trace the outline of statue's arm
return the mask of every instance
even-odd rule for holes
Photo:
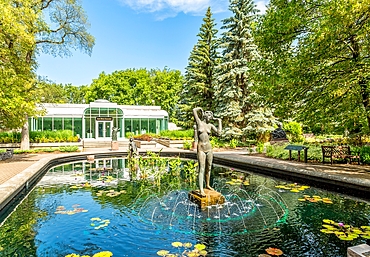
[[[198,111],[202,111],[203,112],[202,108],[198,107],[197,107],[193,109],[193,114],[196,122],[198,125],[201,121],[198,115]]]
[[[221,135],[222,131],[222,120],[219,118],[214,118],[214,120],[218,120],[218,125],[217,129],[213,124],[212,127],[213,131],[217,133],[219,135]]]

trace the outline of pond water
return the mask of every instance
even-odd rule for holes
[[[250,172],[215,166],[212,170],[213,186],[226,197],[226,204],[200,209],[188,200],[188,192],[196,187],[196,162],[177,159],[163,159],[156,156],[131,163],[124,159],[115,158],[71,163],[55,167],[49,171],[28,196],[2,224],[0,228],[0,256],[95,256],[177,256],[265,256],[284,253],[280,256],[346,257],[347,247],[364,243],[370,235],[370,205],[366,202],[316,188],[296,184],[292,181],[283,181],[262,176]]]

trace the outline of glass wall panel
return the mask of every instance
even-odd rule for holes
[[[95,117],[100,115],[99,112],[99,108],[90,108],[89,107],[91,116],[95,116]]]
[[[82,134],[82,118],[74,118],[74,130],[75,134],[80,136],[81,138]]]
[[[72,124],[72,118],[64,118],[63,121],[64,121],[64,125],[63,129],[66,130],[71,130],[73,129]]]
[[[53,130],[52,123],[52,118],[50,117],[44,117],[43,120],[43,126],[42,130],[47,130],[51,131]]]
[[[35,126],[36,125],[34,129],[36,130],[34,131],[42,131],[43,129],[43,119],[45,118],[41,117],[39,117],[35,120],[36,122]]]
[[[138,135],[140,132],[140,128],[141,130],[140,125],[140,119],[132,119],[132,123],[133,133],[134,131],[135,135]]]
[[[95,122],[93,125],[90,118],[86,117],[85,118],[85,129],[86,133],[85,137],[88,138],[93,138],[93,135],[95,135],[95,129],[94,131]]]
[[[54,119],[53,130],[62,130],[63,128],[63,118],[55,117]]]
[[[141,133],[139,134],[145,134],[149,132],[148,127],[149,129],[149,120],[148,118],[145,118],[141,119]]]
[[[130,132],[132,132],[132,119],[130,118],[126,118],[124,119],[125,133],[125,137],[127,137],[127,133]]]
[[[155,135],[156,131],[156,119],[149,119],[149,131],[150,133],[154,133]]]
[[[125,129],[125,124],[123,124],[123,118],[118,118],[117,121],[118,127],[121,128],[118,132],[119,137],[124,137],[125,130],[124,127]]]
[[[107,108],[100,108],[100,116],[109,116],[109,109]]]

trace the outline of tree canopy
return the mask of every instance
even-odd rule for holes
[[[259,48],[263,54],[263,58],[259,64],[260,69],[256,77],[259,81],[259,92],[266,94],[265,102],[270,103],[277,108],[278,115],[282,117],[292,117],[305,123],[311,127],[321,127],[330,126],[337,127],[342,130],[347,129],[352,133],[359,132],[365,133],[369,131],[370,123],[370,74],[369,57],[370,1],[339,0],[288,1],[282,0],[271,0],[266,13],[258,24],[255,34]]]

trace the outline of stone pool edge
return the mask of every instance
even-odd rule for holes
[[[357,197],[368,200],[370,191],[370,179],[362,178],[361,179],[348,176],[325,173],[314,167],[308,167],[299,163],[283,161],[237,154],[214,153],[214,164],[232,167],[239,169],[249,170],[258,174],[264,175],[307,184],[317,185],[322,188]],[[107,151],[60,154],[43,158],[24,170],[1,185],[0,186],[0,212],[1,217],[7,209],[11,208],[12,202],[20,201],[29,190],[33,188],[45,173],[53,166],[64,163],[74,161],[86,160],[88,155],[93,155],[97,158],[120,157],[127,157],[127,151],[112,151]],[[196,160],[197,155],[194,151],[167,149],[155,149],[149,151],[158,153],[164,157],[177,157]],[[144,155],[147,151],[139,153]]]

